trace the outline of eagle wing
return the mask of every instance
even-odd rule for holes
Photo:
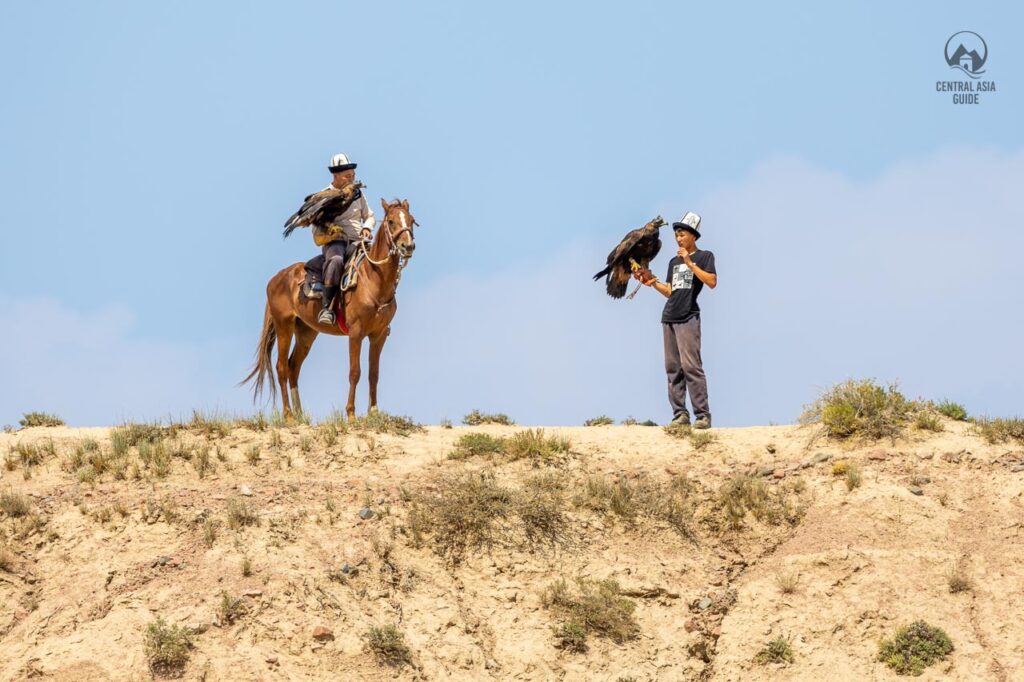
[[[606,261],[607,267],[594,276],[595,281],[605,276],[607,293],[613,298],[622,298],[625,294],[632,272],[630,260],[635,260],[642,268],[647,268],[660,251],[661,242],[658,230],[665,223],[659,216],[643,227],[630,231],[608,256]]]
[[[361,196],[360,189],[364,186],[359,182],[355,182],[341,189],[331,187],[307,196],[299,210],[286,221],[283,234],[286,238],[297,228],[310,226],[316,224],[326,224],[331,222],[346,211],[353,202]]]

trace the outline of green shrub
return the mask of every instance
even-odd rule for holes
[[[657,426],[657,423],[649,419],[640,421],[631,416],[623,420],[621,424],[628,426]]]
[[[567,439],[555,436],[547,436],[543,429],[528,429],[516,433],[505,441],[505,452],[509,460],[529,459],[535,463],[551,463],[569,452],[572,443]]]
[[[943,630],[919,620],[897,630],[893,639],[880,641],[878,659],[883,662],[900,675],[921,675],[925,668],[938,661],[943,659],[955,649],[951,641]]]
[[[958,421],[967,421],[969,415],[965,407],[961,404],[944,399],[935,406],[935,409],[941,414],[951,419]]]
[[[790,643],[788,639],[782,637],[778,637],[767,643],[755,656],[753,660],[756,664],[764,665],[770,663],[792,663],[794,660],[794,654]]]
[[[584,426],[597,426],[610,425],[614,424],[614,419],[608,416],[604,415],[600,415],[600,416],[589,419],[584,422]]]
[[[145,653],[150,667],[155,673],[168,676],[178,673],[183,669],[189,658],[189,651],[192,646],[191,634],[186,627],[175,625],[169,625],[159,617],[147,627],[145,638]]]
[[[902,432],[915,406],[898,391],[894,384],[885,389],[871,380],[851,380],[829,388],[813,403],[806,408],[800,419],[804,424],[819,423],[824,434],[835,439],[845,439],[856,437],[866,440],[876,440],[887,437],[894,438]]]
[[[24,428],[33,427],[53,427],[65,425],[65,422],[59,417],[55,415],[42,412],[30,412],[24,414],[19,421],[20,426]]]
[[[500,454],[504,452],[505,444],[505,439],[494,437],[484,433],[472,432],[462,435],[456,443],[453,451],[447,456],[451,459],[462,459],[482,455]]]
[[[916,412],[914,419],[914,425],[918,430],[922,430],[934,432],[941,432],[945,430],[937,412],[934,412],[928,409],[921,409]]]
[[[364,635],[370,651],[380,663],[392,666],[399,666],[412,663],[412,654],[404,639],[404,634],[393,625],[390,624],[382,627],[372,626]]]
[[[1016,418],[999,418],[991,419],[985,418],[976,420],[974,427],[976,432],[990,444],[1002,443],[1012,440],[1024,443],[1024,419]]]
[[[477,408],[463,417],[463,424],[473,426],[485,424],[495,424],[509,426],[515,425],[515,422],[511,420],[508,416],[502,413],[489,414],[487,413],[481,413]]]

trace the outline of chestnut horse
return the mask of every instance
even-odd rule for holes
[[[387,202],[382,198],[383,218],[365,258],[359,265],[356,287],[342,293],[349,340],[349,389],[346,411],[348,419],[355,417],[355,390],[360,377],[360,355],[363,339],[369,337],[369,410],[376,411],[380,356],[397,308],[395,296],[401,272],[415,248],[413,226],[417,224],[410,212],[407,200]],[[296,263],[278,272],[268,282],[264,321],[253,369],[240,385],[254,380],[254,398],[259,399],[265,383],[269,383],[272,401],[277,395],[271,375],[271,353],[276,341],[278,348],[276,368],[285,419],[292,419],[292,402],[297,412],[302,412],[298,383],[301,367],[319,333],[344,335],[337,325],[325,325],[318,322],[321,300],[309,300],[299,292],[305,278],[304,263]]]

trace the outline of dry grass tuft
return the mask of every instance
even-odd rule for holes
[[[615,423],[613,418],[606,415],[600,415],[600,416],[588,419],[584,422],[584,426],[598,426],[611,425]]]
[[[449,453],[448,458],[459,460],[484,455],[503,454],[505,446],[505,438],[497,438],[485,433],[471,432],[462,435],[456,443],[453,451]]]
[[[989,419],[985,418],[976,420],[974,426],[975,432],[991,444],[1003,443],[1012,440],[1019,442],[1024,442],[1024,419],[1015,417],[1005,419],[1001,418]]]
[[[761,665],[765,665],[771,663],[785,664],[794,662],[794,655],[792,647],[788,639],[781,637],[777,637],[766,644],[754,657],[754,662]]]
[[[219,622],[222,624],[229,624],[233,623],[244,615],[247,611],[245,600],[241,597],[232,597],[227,591],[222,591],[216,614]]]
[[[15,564],[15,557],[13,553],[5,547],[0,546],[0,571],[9,572],[12,570]]]
[[[406,664],[412,664],[412,654],[404,639],[404,634],[393,625],[390,624],[382,627],[372,626],[364,635],[367,647],[379,663],[391,666],[400,666]]]
[[[247,526],[259,526],[259,517],[257,512],[251,507],[247,501],[238,497],[228,499],[227,506],[227,522],[229,527],[233,530],[237,530]]]
[[[463,424],[471,426],[475,426],[485,424],[495,424],[509,426],[514,426],[515,422],[509,418],[506,414],[500,413],[481,413],[478,409],[474,409],[473,411],[463,417]]]
[[[2,511],[8,516],[14,518],[25,517],[29,515],[31,511],[31,503],[28,497],[24,495],[10,490],[0,493],[0,511]]]
[[[780,571],[775,574],[775,581],[776,585],[782,594],[794,594],[799,586],[800,576],[798,572],[790,570]]]
[[[950,593],[956,594],[969,591],[973,589],[973,584],[969,576],[966,564],[962,561],[957,561],[947,575],[947,581]]]
[[[585,649],[585,638],[592,633],[607,638],[620,645],[639,636],[639,627],[633,615],[636,605],[632,600],[621,595],[618,583],[613,580],[596,581],[579,578],[574,589],[563,578],[546,587],[542,595],[542,603],[563,621],[555,632],[558,645],[579,651]]]
[[[521,459],[527,459],[536,464],[551,464],[561,459],[569,452],[571,445],[569,439],[546,435],[544,429],[537,428],[518,432],[506,440],[504,449],[509,461],[515,461]]]
[[[759,478],[740,474],[723,485],[719,492],[718,503],[724,514],[727,524],[734,529],[740,528],[748,514],[754,517],[757,521],[771,525],[789,524],[794,525],[800,521],[805,510],[803,505],[794,505],[789,493],[799,494],[794,488],[782,486],[772,487]]]
[[[168,625],[161,616],[148,625],[145,636],[145,654],[151,670],[158,675],[173,676],[179,675],[187,663],[192,645],[192,639],[189,631],[186,627],[175,625]]]
[[[856,464],[852,464],[845,470],[844,480],[848,491],[852,491],[856,488],[860,487],[862,483],[862,475],[860,467]]]
[[[391,434],[404,437],[411,434],[425,431],[424,427],[414,421],[409,417],[404,416],[392,415],[382,411],[375,411],[363,416],[347,421],[348,429],[354,431],[372,432],[380,434]]]

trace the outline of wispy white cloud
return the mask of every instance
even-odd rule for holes
[[[852,375],[898,380],[909,394],[958,399],[976,412],[1009,414],[1021,410],[1024,363],[1017,348],[1024,329],[1019,300],[1024,283],[1018,256],[1024,246],[1024,209],[1017,195],[1024,184],[1024,154],[953,148],[918,161],[896,164],[875,179],[855,180],[797,159],[775,159],[754,167],[748,176],[687,206],[667,197],[653,208],[669,217],[692,209],[704,214],[703,246],[716,252],[721,284],[702,295],[704,351],[713,413],[719,425],[791,421],[822,386]],[[449,276],[417,288],[404,287],[382,365],[381,407],[425,420],[456,419],[472,408],[507,412],[524,424],[576,423],[601,413],[664,420],[667,416],[658,319],[663,299],[646,289],[633,301],[612,302],[590,278],[621,234],[602,233],[583,243],[561,244],[541,263],[512,265],[485,277]],[[120,418],[185,414],[193,407],[248,410],[248,394],[235,387],[255,345],[259,316],[239,338],[212,340],[202,347],[143,338],[126,310],[71,311],[52,301],[16,301],[0,298],[0,350],[5,364],[0,421],[11,421],[27,409],[51,409],[78,423],[109,423]],[[303,373],[305,405],[320,414],[344,402],[347,389],[347,345],[335,339],[319,339]],[[671,253],[671,235],[666,230],[659,271]],[[429,231],[422,230],[419,258],[430,248]],[[530,235],[557,241],[547,226]],[[365,372],[358,403],[365,409]]]

